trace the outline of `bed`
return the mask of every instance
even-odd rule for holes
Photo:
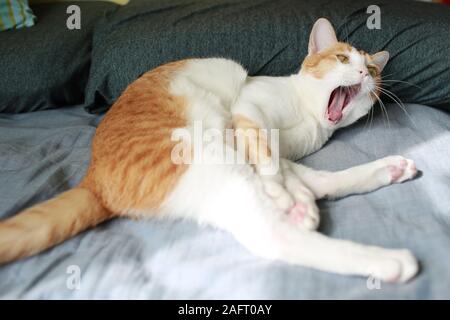
[[[228,234],[222,231],[198,226],[190,221],[135,221],[119,219],[105,223],[37,256],[0,267],[0,298],[65,299],[91,298],[182,299],[309,299],[391,298],[398,299],[450,298],[450,168],[450,114],[421,105],[406,104],[407,115],[396,105],[387,105],[389,121],[379,115],[371,122],[364,119],[353,126],[338,132],[323,149],[300,161],[315,168],[337,170],[392,154],[400,154],[415,160],[422,173],[420,177],[407,183],[390,186],[369,194],[350,196],[340,200],[319,202],[322,219],[320,230],[329,236],[389,247],[405,247],[411,249],[420,261],[422,270],[416,279],[404,285],[379,284],[373,279],[340,276],[254,257]],[[90,154],[90,144],[101,116],[87,114],[83,108],[68,108],[16,115],[0,115],[0,144],[2,152],[0,156],[0,210],[3,219],[20,209],[64,191],[79,182],[88,165]],[[79,269],[81,277],[80,290],[75,289],[68,285],[74,267]]]
[[[320,231],[332,237],[387,247],[411,249],[420,261],[421,271],[415,279],[404,285],[385,284],[371,278],[347,277],[261,259],[253,256],[227,233],[184,220],[146,221],[117,219],[104,223],[34,257],[0,266],[0,298],[41,299],[379,299],[450,299],[450,112],[450,98],[448,48],[442,41],[448,41],[448,34],[424,39],[443,45],[425,63],[421,60],[409,69],[400,59],[388,66],[388,73],[402,72],[397,78],[424,85],[429,71],[436,75],[422,91],[402,85],[392,88],[406,102],[404,111],[396,104],[387,104],[388,120],[377,107],[373,119],[365,118],[352,126],[337,132],[321,150],[299,161],[316,169],[337,170],[371,161],[388,155],[399,154],[415,160],[421,174],[413,181],[384,188],[372,193],[345,197],[336,201],[320,201],[321,220]],[[83,8],[94,6],[102,17],[87,16],[91,29],[84,28],[91,35],[71,34],[70,43],[90,39],[89,45],[75,48],[80,56],[69,65],[64,60],[74,54],[70,51],[43,62],[42,72],[51,73],[52,66],[68,66],[64,73],[49,75],[49,83],[40,87],[36,74],[29,72],[30,81],[36,79],[35,90],[28,88],[32,95],[18,94],[12,86],[17,83],[0,76],[0,211],[0,219],[10,217],[22,209],[69,189],[80,181],[89,163],[91,141],[105,109],[129,81],[143,71],[183,54],[166,47],[148,59],[147,54],[152,42],[141,41],[145,54],[124,59],[125,50],[136,52],[139,48],[129,47],[139,42],[114,41],[110,38],[126,34],[122,24],[167,12],[170,18],[183,5],[177,2],[171,6],[155,1],[151,12],[136,17],[132,2],[119,10],[111,4],[82,4]],[[293,63],[295,49],[305,46],[303,33],[294,46],[283,49],[285,41],[293,43],[293,39],[278,39],[266,55],[251,58],[244,49],[238,59],[254,74],[284,74],[295,71]],[[202,14],[218,15],[235,7],[218,0],[208,10],[202,8],[178,21],[201,19]],[[370,46],[379,41],[400,57],[415,45],[407,41],[395,48],[395,41],[383,37],[371,39]],[[291,1],[280,1],[278,13],[291,12]],[[206,47],[192,46],[207,55],[216,53],[209,51],[216,45],[213,40]],[[32,7],[38,18],[50,13],[42,5]],[[258,16],[267,3],[261,0],[252,12]],[[51,11],[65,13],[63,4],[54,4]],[[448,8],[431,11],[437,14],[450,16]],[[45,29],[45,20],[28,31]],[[418,4],[408,12],[421,11],[426,4]],[[351,26],[347,25],[339,32],[353,34]],[[236,35],[224,36],[231,44]],[[431,70],[432,59],[441,62]],[[237,55],[237,48],[231,46],[228,51]],[[55,82],[64,85],[63,94]],[[443,22],[436,19],[432,22],[442,26]],[[135,1],[139,5],[150,6],[142,1]],[[306,15],[311,22],[317,17]],[[29,64],[39,67],[35,60]],[[356,32],[358,23],[353,20]]]

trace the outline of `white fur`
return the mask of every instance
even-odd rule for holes
[[[316,268],[342,274],[373,275],[387,281],[406,281],[416,274],[418,269],[416,259],[406,250],[391,250],[360,245],[347,241],[330,239],[314,231],[320,222],[315,199],[326,197],[337,197],[370,191],[394,182],[401,182],[414,176],[415,168],[413,162],[398,156],[390,157],[339,172],[319,172],[292,162],[319,149],[336,129],[347,126],[368,113],[373,103],[369,95],[374,85],[373,78],[358,71],[367,71],[363,57],[355,50],[350,53],[350,64],[338,65],[322,79],[317,79],[304,71],[288,77],[249,77],[244,69],[237,63],[224,59],[190,59],[171,84],[171,92],[175,95],[184,96],[189,102],[189,130],[195,121],[202,121],[203,129],[212,128],[223,130],[232,126],[232,116],[243,115],[255,122],[263,129],[280,129],[280,149],[281,163],[279,172],[273,176],[263,176],[248,164],[224,164],[208,165],[197,163],[192,164],[162,206],[161,211],[168,215],[192,219],[228,230],[253,253],[263,257]],[[362,83],[362,90],[344,111],[342,120],[336,124],[330,123],[325,114],[331,91],[339,85],[351,85]],[[336,40],[328,21],[320,19],[313,30],[310,45],[310,53]],[[306,209],[306,214],[300,221],[291,219],[290,208],[297,204]],[[216,156],[207,148],[203,153],[206,158]]]

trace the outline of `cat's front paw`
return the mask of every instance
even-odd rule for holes
[[[407,159],[401,156],[390,156],[379,160],[382,165],[380,169],[380,173],[386,181],[387,184],[400,183],[413,178],[417,175],[417,169],[413,160]]]

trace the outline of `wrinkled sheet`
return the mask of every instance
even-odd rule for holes
[[[125,219],[116,219],[79,235],[37,256],[0,267],[0,298],[139,298],[163,299],[236,298],[265,299],[354,298],[369,299],[450,298],[450,114],[421,105],[407,105],[408,117],[398,106],[388,105],[389,123],[378,113],[372,123],[363,120],[351,127],[338,132],[321,150],[301,161],[317,169],[337,170],[364,163],[390,154],[400,154],[415,160],[423,176],[408,183],[390,186],[369,194],[351,196],[335,201],[321,201],[321,231],[332,237],[350,239],[363,243],[391,247],[407,247],[415,253],[421,264],[421,271],[417,278],[405,285],[378,284],[370,279],[341,276],[277,262],[267,261],[253,256],[227,233],[187,221],[133,221]],[[73,186],[81,179],[88,165],[90,154],[90,144],[100,117],[88,114],[79,107],[17,115],[0,115],[0,217],[5,218],[30,205],[48,198]],[[78,290],[73,279],[79,269],[81,282]]]

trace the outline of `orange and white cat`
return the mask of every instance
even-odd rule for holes
[[[228,231],[254,255],[341,274],[372,276],[391,282],[405,282],[418,272],[418,262],[409,251],[379,248],[327,237],[317,232],[319,212],[314,200],[325,197],[334,198],[356,193],[368,192],[389,184],[402,182],[415,177],[416,169],[413,162],[400,156],[392,156],[338,172],[315,171],[292,161],[318,150],[336,130],[351,124],[368,113],[379,93],[377,86],[381,81],[380,74],[389,57],[385,51],[370,55],[338,41],[329,20],[321,18],[315,24],[310,35],[309,52],[298,74],[285,77],[250,77],[240,65],[230,60],[217,58],[184,60],[167,64],[148,72],[131,84],[110,109],[98,128],[92,146],[92,158],[87,174],[79,186],[0,223],[0,262],[4,263],[35,254],[103,221],[117,216],[136,217],[173,217],[190,218]],[[244,148],[246,163],[225,164],[210,162],[175,163],[172,153],[178,142],[172,138],[175,130],[193,131],[195,122],[201,122],[203,129],[228,130],[253,130],[257,134],[247,138],[247,142],[257,142],[259,148]],[[200,145],[188,145],[194,152],[201,150],[202,159],[214,160],[217,155],[211,146],[222,142],[211,138]],[[267,164],[276,159],[279,169],[271,174],[262,172]],[[259,129],[278,130],[279,139],[274,142]],[[238,152],[234,145],[222,144],[228,151]]]

